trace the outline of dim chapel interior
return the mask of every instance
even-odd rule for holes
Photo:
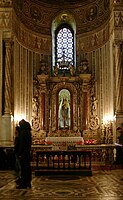
[[[123,121],[123,0],[78,0],[74,1],[56,0],[8,0],[2,1],[0,1],[0,145],[5,146],[13,144],[15,133],[15,128],[21,119],[24,119],[31,123],[32,145],[50,145],[54,148],[59,149],[68,148],[69,145],[82,145],[86,148],[88,144],[102,148],[107,145],[109,148],[116,142],[116,128],[122,125]]]

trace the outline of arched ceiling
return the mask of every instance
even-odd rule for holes
[[[100,28],[105,22],[109,20],[110,16],[110,0],[14,0],[13,3],[14,9],[19,20],[29,29],[38,33],[49,35],[51,35],[51,26],[53,21],[60,13],[69,14],[75,19],[76,25],[76,34],[81,34],[89,32]]]

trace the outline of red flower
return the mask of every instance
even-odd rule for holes
[[[47,145],[51,145],[53,143],[49,141],[50,142],[46,142]]]

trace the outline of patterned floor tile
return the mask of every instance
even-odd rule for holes
[[[99,171],[94,171],[92,176],[87,177],[83,176],[35,176],[33,172],[32,184],[32,188],[30,189],[16,189],[15,178],[15,173],[12,171],[0,171],[0,200],[2,199],[7,200],[7,199],[12,200],[47,200],[81,200],[79,199],[86,200],[123,200],[123,180],[120,179],[123,178],[123,172],[122,168],[117,170]]]

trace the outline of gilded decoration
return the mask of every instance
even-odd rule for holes
[[[105,5],[107,1],[105,1],[98,7],[98,4],[92,4],[84,7],[87,9],[84,9],[82,5],[82,7],[75,7],[74,9],[70,6],[71,7],[61,10],[61,18],[57,18],[57,6],[51,8],[46,5],[41,4],[37,6],[37,4],[32,4],[26,0],[24,6],[23,14],[19,11],[20,9],[19,7],[14,5],[15,10],[16,14],[13,19],[13,30],[19,42],[28,48],[44,54],[51,54],[51,48],[52,44],[51,35],[51,25],[55,15],[55,24],[63,23],[64,20],[71,24],[73,20],[76,22],[76,28],[77,32],[76,35],[77,51],[78,53],[83,51],[86,52],[99,48],[107,42],[110,36],[111,32],[111,26],[108,22],[109,16],[107,18],[105,15],[106,13],[110,14],[108,11],[109,8],[108,5],[106,10]],[[21,20],[22,16],[24,16],[24,11],[28,11],[25,14],[25,18]],[[87,31],[89,35],[84,36]],[[103,20],[106,24],[101,24]],[[45,10],[47,8],[47,16]],[[98,8],[103,9],[98,11]],[[22,15],[19,17],[19,12]],[[73,9],[72,12],[71,13],[71,9]],[[101,13],[100,15],[99,17],[99,13]],[[57,68],[56,73],[57,75]],[[18,14],[17,12],[18,9]],[[98,24],[97,22],[98,19]],[[26,20],[26,25],[25,23]]]
[[[25,5],[21,6],[22,10],[21,11],[20,6],[17,2],[17,0],[15,0],[14,3],[14,7],[16,14],[23,24],[24,24],[30,29],[36,32],[43,34],[50,35],[51,33],[51,26],[53,18],[56,17],[59,10],[62,12],[65,10],[71,14],[75,20],[76,21],[77,33],[78,34],[87,33],[85,32],[91,31],[98,28],[103,25],[102,24],[102,20],[104,22],[108,20],[110,16],[110,7],[109,0],[102,0],[104,1],[97,0],[85,3],[86,2],[80,1],[77,5],[77,1],[75,4],[71,3],[62,3],[54,4],[50,5],[49,0],[45,3],[41,1],[36,2],[32,0],[25,0],[23,4]],[[23,16],[22,14],[23,11]]]
[[[123,12],[121,11],[114,11],[114,21],[115,27],[122,27],[123,25]]]
[[[118,0],[120,1],[114,1],[114,9],[113,16],[114,22],[112,24],[114,23],[115,28],[114,31],[114,35],[115,41],[123,40],[123,36],[122,31],[123,33],[122,29],[123,25],[123,18],[122,5],[122,1]]]
[[[72,83],[60,82],[62,83],[57,83],[54,87],[52,91],[52,103],[51,107],[52,119],[53,119],[51,125],[52,123],[51,132],[55,133],[56,132],[59,135],[62,131],[59,130],[58,133],[57,132],[57,127],[56,112],[57,114],[56,105],[57,105],[56,98],[57,94],[64,89],[64,90],[66,89],[69,93],[70,91],[70,95],[72,99],[73,109],[73,120],[72,120],[73,122],[72,127],[73,125],[73,132],[75,133],[74,131],[77,131],[77,91],[75,87]],[[70,132],[70,131],[71,128],[66,131],[64,130],[66,133],[67,131],[67,136]]]
[[[82,125],[81,126],[80,120],[82,116],[83,110],[82,111],[83,103],[83,96],[80,101],[80,95],[82,95],[82,85],[81,87],[82,82],[79,77],[66,77],[62,76],[58,77],[49,77],[43,73],[39,75],[38,73],[36,81],[35,79],[34,82],[34,92],[32,112],[32,122],[33,138],[35,141],[42,132],[43,136],[41,136],[40,140],[44,139],[43,138],[45,134],[50,137],[54,136],[55,137],[79,137],[81,134],[79,130]],[[64,108],[67,108],[72,109],[72,117],[70,122],[69,114],[68,117],[68,124],[63,114],[63,122],[62,124],[62,119],[60,116],[60,109],[62,104],[65,99],[69,101],[68,102],[69,106]],[[45,130],[42,130],[41,126],[40,125],[42,120],[41,118],[42,114],[41,114],[43,106],[45,106]],[[42,94],[45,95],[45,102],[43,105],[42,98]],[[88,87],[88,83],[87,82],[86,87]],[[43,68],[44,70],[45,72],[45,68]],[[37,131],[37,135],[36,137],[36,133]],[[80,110],[81,107],[81,112]]]
[[[89,74],[89,70],[88,61],[87,59],[83,59],[83,61],[82,59],[79,67],[78,65],[78,70],[80,74]]]
[[[41,13],[38,7],[34,6],[31,6],[30,9],[30,13],[32,20],[34,20],[36,23],[40,21],[42,17],[41,14]]]
[[[20,43],[26,47],[33,50],[37,52],[39,52],[46,55],[49,54],[51,54],[51,36],[38,35],[30,30],[29,31],[26,27],[25,28],[23,24],[20,24],[20,23],[16,17],[15,15],[15,19],[14,17],[12,24],[13,22],[13,30],[15,35]]]
[[[56,28],[57,27],[62,24],[65,23],[70,24],[74,31],[75,29],[75,23],[76,25],[75,19],[72,14],[73,13],[71,13],[66,10],[61,11],[63,12],[59,12],[61,13],[57,16],[55,18],[53,22],[53,26],[55,30]]]
[[[92,20],[96,19],[97,15],[97,6],[94,5],[94,6],[89,7],[86,12],[86,19],[89,21],[94,21]]]
[[[8,6],[12,5],[12,0],[0,0],[0,6]]]
[[[67,75],[62,73],[60,77],[58,69],[55,65],[54,68],[53,75],[47,70],[50,68],[45,61],[41,60],[40,65],[38,67],[39,71],[36,71],[38,85],[34,92],[33,101],[37,106],[32,108],[32,128],[34,132],[37,132],[37,136],[42,132],[41,137],[48,133],[48,136],[80,136],[78,129],[82,128],[83,121],[87,122],[87,126],[88,127],[84,126],[86,134],[86,127],[90,138],[97,138],[99,126],[99,120],[97,113],[98,102],[94,95],[95,90],[93,96],[95,98],[91,99],[90,94],[91,91],[90,86],[91,73],[90,68],[95,74],[96,66],[88,66],[88,62],[86,59],[81,62],[81,58],[80,61],[77,60],[77,67],[69,66],[69,76],[65,76]],[[65,4],[65,8],[60,10],[59,15],[57,15],[58,5],[47,6],[49,5],[47,4],[44,6],[43,2],[38,3],[34,1],[25,0],[21,5],[15,5],[15,9],[17,17],[14,12],[14,16],[13,23],[14,31],[19,42],[26,47],[40,53],[40,54],[51,55],[52,53],[51,49],[52,45],[51,26],[52,22],[59,23],[69,22],[71,25],[71,21],[76,23],[72,26],[76,26],[77,46],[77,57],[80,52],[88,52],[103,46],[108,40],[110,36],[110,29],[109,14],[110,16],[109,7],[109,1],[99,1],[97,0],[79,7],[77,6],[69,5],[69,9]],[[58,107],[61,102],[58,98],[61,90],[68,90],[70,93],[69,103],[71,104],[71,98],[73,102],[72,125],[72,129],[65,130],[67,124],[64,125],[64,130],[60,130],[59,125],[59,118],[58,111],[57,102],[59,102]],[[41,126],[41,105],[43,109],[45,106],[45,131]],[[45,97],[45,102],[41,103],[43,99],[42,92]],[[96,63],[94,52],[92,60]],[[104,131],[104,136],[106,141],[106,136]],[[101,2],[101,6],[97,5]],[[103,20],[105,24],[101,24]],[[19,13],[16,11],[22,11]],[[24,24],[26,20],[27,24]],[[62,18],[57,18],[60,16]],[[34,23],[36,25],[33,27]]]
[[[43,75],[48,75],[50,73],[50,69],[46,61],[42,59],[39,64],[39,68],[38,75],[45,74]]]
[[[37,80],[34,80],[34,86],[32,114],[32,125],[33,139],[36,143],[36,140],[41,141],[47,136],[52,137],[80,137],[80,132],[78,131],[84,127],[84,137],[89,139],[93,139],[100,142],[105,141],[110,141],[108,134],[112,136],[111,130],[106,128],[106,134],[104,131],[100,137],[99,132],[99,119],[97,114],[98,106],[98,102],[95,96],[94,87],[93,89],[94,80],[91,80],[91,75],[88,70],[89,68],[88,60],[82,59],[82,67],[76,76],[54,76],[50,76],[46,69],[47,69],[47,64],[45,60],[41,59],[39,66],[39,71],[37,71]],[[67,98],[72,106],[72,126],[70,126],[70,122],[68,120],[68,124],[63,125],[59,126],[59,116],[60,104],[61,102],[59,96],[62,90],[66,91],[67,90],[69,94],[69,98]],[[45,126],[41,127],[42,119]],[[44,115],[42,114],[45,110],[45,118],[42,118]],[[82,124],[86,122],[87,126]]]
[[[3,10],[5,11],[1,11],[0,14],[0,28],[2,29],[6,28],[10,29],[12,24],[12,19],[11,21],[12,17],[11,9],[10,11],[8,10]]]
[[[39,101],[38,97],[34,97],[36,98],[33,98],[32,105],[32,122],[31,120],[32,125],[32,129],[36,131],[39,131],[40,129],[40,122],[38,112],[39,114]]]
[[[77,36],[77,51],[80,52],[85,52],[96,49],[100,47],[108,41],[110,34],[110,25],[108,24],[100,31],[96,31],[96,33],[88,34],[87,36],[83,36],[81,35]]]

